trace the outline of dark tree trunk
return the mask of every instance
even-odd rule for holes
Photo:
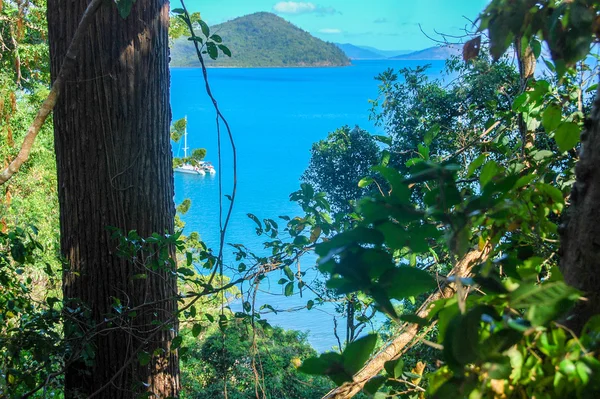
[[[578,333],[590,317],[600,313],[600,93],[598,91],[590,118],[586,122],[586,126],[581,136],[580,159],[576,167],[576,174],[577,180],[573,187],[570,199],[571,203],[566,215],[564,223],[561,227],[561,260],[560,265],[566,282],[584,292],[587,300],[577,304],[566,320],[566,324]]]
[[[66,306],[75,302],[71,298],[79,299],[90,309],[92,324],[102,323],[109,314],[115,314],[112,305],[115,297],[130,308],[157,301],[159,305],[142,309],[124,326],[96,335],[91,343],[94,355],[71,365],[66,372],[65,387],[67,398],[87,397],[96,392],[96,397],[115,399],[138,397],[139,393],[152,392],[158,397],[178,396],[178,361],[176,353],[169,352],[169,344],[176,332],[176,325],[158,330],[156,324],[169,320],[176,311],[176,281],[170,271],[147,272],[147,279],[132,279],[141,271],[130,262],[115,255],[115,242],[106,226],[116,227],[126,232],[136,230],[142,237],[173,232],[174,219],[172,157],[169,134],[170,121],[168,51],[168,0],[137,0],[128,19],[122,20],[113,1],[106,2],[100,9],[82,44],[75,68],[68,78],[54,112],[54,123],[60,205],[61,249],[69,268],[63,275],[63,292]],[[69,43],[87,4],[87,0],[48,0],[48,20],[52,75],[55,80]],[[140,350],[154,355],[149,365],[141,366],[137,354]],[[82,327],[84,333],[92,327]]]

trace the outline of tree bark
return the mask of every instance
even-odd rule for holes
[[[570,205],[566,213],[564,221],[559,230],[561,234],[560,267],[566,282],[572,286],[581,290],[586,295],[586,300],[578,303],[568,316],[565,324],[578,334],[590,317],[600,313],[600,92],[597,92],[590,118],[586,120],[584,130],[581,135],[581,144],[578,163],[576,167],[576,182],[571,190]]]
[[[65,394],[66,398],[95,397],[115,399],[136,397],[149,392],[160,398],[179,395],[177,353],[169,351],[169,345],[176,332],[176,324],[157,331],[157,324],[173,319],[177,308],[175,278],[170,270],[162,269],[147,273],[147,279],[132,279],[140,270],[133,263],[116,255],[116,245],[107,226],[117,227],[125,233],[135,229],[142,237],[173,232],[174,217],[172,159],[169,132],[170,121],[168,51],[168,0],[137,0],[128,18],[123,21],[112,1],[100,9],[85,38],[74,69],[61,91],[54,112],[55,145],[57,162],[61,234],[61,250],[68,266],[63,276],[63,293],[66,306],[80,300],[90,311],[91,324],[80,328],[86,335],[113,313],[114,297],[124,305],[134,307],[149,303],[160,303],[142,310],[129,320],[126,327],[113,328],[94,335],[91,344],[93,355],[72,364],[66,369]],[[56,79],[61,63],[87,4],[87,0],[48,0],[48,20],[52,78]],[[140,350],[154,355],[150,363],[142,366],[136,358]],[[173,248],[169,254],[175,259]]]

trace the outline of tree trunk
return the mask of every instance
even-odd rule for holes
[[[560,266],[566,282],[584,292],[587,300],[578,303],[568,316],[566,324],[578,334],[592,315],[600,314],[600,92],[597,92],[591,116],[586,122],[584,131],[581,136],[580,159],[576,167],[576,175],[577,179],[572,189],[570,199],[571,204],[566,214],[564,222],[559,230],[561,234],[561,257]]]
[[[84,334],[94,331],[90,325],[101,323],[112,314],[115,297],[128,308],[158,302],[155,306],[142,309],[124,325],[117,323],[91,340],[92,355],[84,350],[86,356],[67,367],[65,379],[66,398],[95,397],[115,399],[130,398],[149,392],[158,397],[178,396],[178,354],[169,351],[169,345],[176,332],[176,324],[160,330],[156,325],[171,320],[176,313],[176,281],[171,271],[164,269],[147,273],[147,278],[133,279],[134,275],[142,273],[133,263],[115,255],[116,244],[106,227],[111,226],[121,229],[125,233],[135,229],[142,237],[173,232],[174,218],[172,156],[169,136],[170,114],[169,95],[168,0],[137,0],[126,20],[121,19],[112,0],[101,7],[83,42],[72,74],[68,77],[54,111],[54,124],[60,210],[61,250],[68,267],[63,276],[63,295],[67,306],[79,300],[90,309],[91,324],[80,328]],[[68,46],[87,4],[87,0],[48,0],[48,20],[52,78],[56,77]],[[154,354],[150,363],[142,366],[138,358],[139,351]]]

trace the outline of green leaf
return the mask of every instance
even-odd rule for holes
[[[567,151],[575,147],[579,141],[580,137],[580,130],[579,126],[575,123],[571,122],[562,122],[557,128],[554,137],[560,151],[563,152]]]
[[[13,257],[14,261],[21,264],[25,262],[26,258],[26,251],[25,247],[21,241],[16,240],[12,242],[11,249],[11,256]]]
[[[203,44],[203,39],[197,36],[192,36],[188,38],[189,41],[193,41],[198,42],[201,44]]]
[[[535,305],[530,307],[527,312],[526,316],[533,326],[543,326],[558,318],[565,313],[574,305],[575,301],[574,299],[566,298],[558,301],[558,302],[546,305],[546,304]]]
[[[411,323],[421,326],[427,325],[429,323],[427,319],[423,318],[420,317],[415,314],[405,314],[400,316],[400,320]]]
[[[262,228],[262,225],[260,221],[254,214],[250,213],[248,213],[247,216],[256,223],[259,228]]]
[[[436,281],[428,272],[415,268],[407,266],[400,266],[386,272],[379,279],[380,286],[388,293],[389,297],[396,299],[402,299],[413,296],[417,296],[427,292],[437,287]]]
[[[200,324],[194,324],[192,328],[192,333],[193,337],[198,337],[199,335],[202,331],[203,330],[203,326]]]
[[[342,357],[340,354],[332,352],[322,353],[318,358],[312,358],[306,359],[298,369],[301,372],[314,375],[328,375],[336,384],[340,385],[347,381],[352,380],[352,376],[345,371],[342,362]]]
[[[561,107],[556,104],[551,104],[544,110],[542,120],[542,124],[547,133],[555,130],[559,125],[561,121],[562,115]]]
[[[283,269],[284,272],[287,278],[291,281],[293,281],[295,277],[294,274],[289,266],[285,266]]]
[[[219,43],[218,47],[226,56],[231,57],[232,55],[232,54],[230,50],[227,46],[220,44]]]
[[[402,374],[404,366],[404,361],[400,358],[398,358],[398,359],[385,362],[384,367],[384,368],[388,374],[389,375],[393,378],[399,378]]]
[[[289,296],[293,295],[293,292],[294,284],[295,283],[291,282],[287,284],[286,285],[284,291],[285,296]]]
[[[480,176],[480,183],[482,187],[485,187],[501,170],[497,163],[493,160],[489,160],[491,161],[486,162],[481,171]]]
[[[212,42],[207,42],[206,45],[208,54],[211,59],[216,60],[218,57],[218,50],[216,45]]]
[[[457,315],[450,323],[446,331],[446,335],[444,338],[444,355],[449,357],[449,364],[452,368],[452,364],[462,366],[475,361],[483,355],[483,348],[480,347],[479,336],[480,325],[482,322],[482,316],[485,315],[495,318],[498,314],[491,306],[479,305],[470,310],[465,315]]]
[[[313,300],[309,300],[307,303],[306,308],[307,306],[307,310],[308,310],[312,309],[314,305],[314,301]]]
[[[342,355],[344,369],[351,375],[353,375],[361,369],[367,361],[374,349],[377,341],[377,334],[369,334],[368,336],[362,337],[347,345]]]
[[[177,272],[180,274],[186,276],[194,276],[195,274],[195,272],[193,270],[183,267],[179,268],[178,267]]]
[[[387,380],[388,379],[383,376],[376,376],[372,378],[371,378],[364,386],[363,390],[370,395],[375,395],[379,389]]]
[[[535,305],[550,306],[565,298],[575,299],[579,297],[579,292],[574,288],[561,281],[557,281],[555,282],[550,282],[539,285],[532,283],[524,282],[521,286],[511,293],[509,297],[511,305],[516,308],[527,308]]]
[[[185,10],[182,8],[176,8],[171,10],[171,13],[176,14],[181,14],[185,13]]]
[[[370,177],[364,177],[366,178],[362,178],[358,183],[358,187],[362,188],[366,187],[374,182],[374,179]]]
[[[181,346],[183,339],[184,338],[180,335],[177,335],[171,342],[171,350],[175,350]]]
[[[219,316],[219,322],[218,320],[219,329],[224,332],[228,325],[228,321],[229,322],[226,315],[222,314],[220,315]]]
[[[210,34],[210,30],[207,24],[202,20],[199,21],[199,22],[202,32],[206,38],[209,38]]]
[[[523,335],[521,332],[508,328],[492,333],[481,345],[481,350],[484,355],[487,358],[501,354],[520,341]]]
[[[370,294],[377,303],[382,311],[386,313],[394,319],[398,318],[397,314],[392,304],[388,295],[384,290],[377,286],[373,286],[371,290]]]
[[[587,385],[590,379],[593,375],[592,369],[587,365],[583,362],[579,361],[578,363],[577,361],[576,368],[577,374],[581,380],[584,385]]]
[[[222,39],[219,35],[215,34],[214,33],[211,37],[210,35],[210,39],[217,43],[222,43]]]
[[[470,163],[468,168],[467,175],[466,177],[469,178],[475,173],[476,169],[480,167],[486,159],[488,154],[486,153],[482,153],[474,160]]]
[[[429,146],[432,142],[435,137],[439,134],[440,130],[440,128],[439,124],[436,124],[430,128],[425,134],[423,140],[426,146]]]
[[[141,351],[137,353],[137,355],[138,361],[141,366],[145,366],[149,364],[151,360],[151,356],[149,353],[142,351]]]

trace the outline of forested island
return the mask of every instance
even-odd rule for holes
[[[234,19],[230,21],[210,27],[211,32],[219,35],[232,51],[231,57],[221,57],[216,60],[207,59],[207,66],[212,67],[312,67],[345,66],[350,65],[350,60],[336,45],[320,40],[275,14],[264,12],[260,12]],[[170,67],[199,67],[198,62],[193,44],[185,37],[179,37],[172,43]]]

